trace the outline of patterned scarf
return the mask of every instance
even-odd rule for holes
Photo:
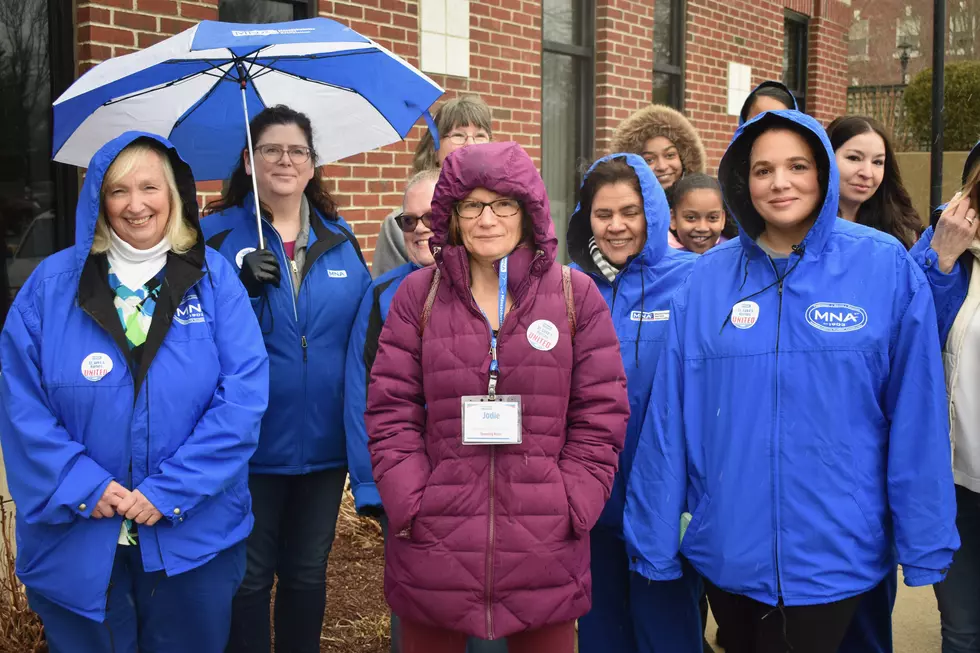
[[[594,236],[589,240],[589,250],[594,262],[599,270],[607,279],[611,283],[613,283],[620,269],[607,260],[598,248]]]

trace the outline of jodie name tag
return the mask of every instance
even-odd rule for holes
[[[461,397],[462,415],[462,444],[467,445],[521,444],[522,440],[521,405],[520,395],[498,395],[494,400],[487,396],[471,396]]]

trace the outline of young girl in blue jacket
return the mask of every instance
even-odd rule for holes
[[[209,215],[203,224],[208,243],[236,266],[262,328],[270,366],[269,406],[263,421],[257,450],[250,463],[249,485],[253,496],[254,528],[248,539],[248,568],[235,600],[229,653],[269,651],[271,639],[269,614],[272,585],[276,577],[275,640],[278,651],[318,651],[325,604],[325,575],[347,472],[343,398],[345,361],[353,320],[370,278],[355,238],[337,210],[317,171],[312,128],[307,116],[282,105],[263,110],[251,121],[253,152],[244,152],[221,200],[208,206]],[[251,175],[258,185],[265,249],[257,250],[258,235]]]
[[[707,581],[710,602],[731,653],[836,653],[862,595],[878,585],[890,570],[894,548],[908,586],[929,585],[942,579],[957,547],[944,382],[931,294],[925,278],[897,240],[872,229],[837,219],[839,180],[832,149],[820,124],[795,110],[765,113],[741,126],[720,165],[720,178],[727,205],[740,226],[739,238],[706,252],[671,305],[671,329],[657,374],[628,489],[624,528],[632,569],[655,581],[679,577],[682,554]]]

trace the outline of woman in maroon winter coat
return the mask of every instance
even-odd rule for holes
[[[402,618],[402,653],[463,653],[467,634],[488,639],[507,637],[510,653],[572,653],[575,620],[590,609],[589,533],[608,498],[628,419],[628,399],[616,334],[606,304],[589,278],[555,263],[557,244],[544,185],[529,156],[515,143],[492,143],[459,149],[445,160],[432,202],[430,245],[438,265],[411,273],[396,293],[382,334],[369,388],[366,421],[375,480],[393,533],[386,549],[386,597],[393,611]]]

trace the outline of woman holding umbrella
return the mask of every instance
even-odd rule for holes
[[[306,115],[282,105],[261,111],[250,123],[253,152],[244,151],[222,198],[208,206],[205,227],[208,243],[236,265],[260,324],[270,358],[270,402],[263,421],[258,448],[250,464],[249,486],[253,496],[254,528],[248,540],[248,568],[234,604],[230,651],[270,651],[269,609],[273,582],[278,575],[275,615],[277,651],[318,652],[325,602],[325,571],[347,473],[343,409],[344,365],[352,324],[370,278],[356,240],[316,173],[312,125]],[[255,249],[258,238],[251,175],[258,188],[264,240],[270,249]]]
[[[203,245],[191,170],[167,140],[130,131],[103,146],[89,164],[77,211],[76,244],[46,259],[35,270],[13,303],[0,337],[0,430],[10,490],[17,506],[17,575],[26,585],[31,608],[41,617],[51,653],[134,653],[138,650],[221,653],[228,638],[231,600],[245,571],[245,539],[252,525],[246,465],[256,446],[259,424],[268,397],[268,362],[255,317],[230,265]]]

